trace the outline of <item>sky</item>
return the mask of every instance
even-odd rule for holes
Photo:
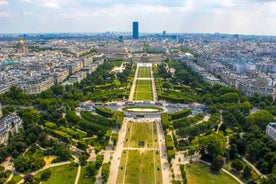
[[[139,31],[144,32],[161,33],[164,29],[168,33],[218,33],[268,35],[276,35],[276,0],[0,0],[0,33],[44,33],[67,32],[104,32],[108,31],[121,32],[132,32],[132,21],[139,21]]]

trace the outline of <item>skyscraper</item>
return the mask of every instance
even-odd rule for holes
[[[138,39],[139,35],[139,30],[138,32],[139,24],[136,20],[134,23],[133,21],[133,39]]]

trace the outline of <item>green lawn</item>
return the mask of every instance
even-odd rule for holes
[[[145,143],[143,148],[158,148],[158,136],[156,130],[156,124],[154,123],[128,123],[127,128],[127,130],[125,140],[124,147],[139,148],[143,147],[143,146],[138,146],[138,142],[141,141]]]
[[[134,100],[153,100],[152,83],[152,81],[150,80],[137,80],[136,85],[134,96]]]
[[[8,184],[11,183],[17,183],[22,180],[22,177],[18,175],[14,175],[10,181],[9,180]]]
[[[71,164],[66,164],[68,165],[64,165],[51,168],[50,169],[52,173],[50,177],[47,181],[44,181],[41,183],[46,184],[74,184],[76,178],[77,170],[78,167],[74,165],[73,167]],[[43,171],[39,173],[34,177],[40,178],[40,176]]]
[[[78,184],[91,184],[92,182],[92,178],[85,177],[85,170],[83,166],[81,169],[81,172]]]
[[[185,165],[185,169],[188,182],[188,183],[197,184],[239,184],[237,181],[230,176],[223,172],[222,171],[218,174],[211,174],[209,166],[201,163],[195,162],[194,162],[191,164]]]
[[[136,150],[129,150],[125,149],[122,153],[118,175],[117,179],[117,183],[135,183],[148,184],[155,183],[162,184],[162,173],[161,168],[160,155],[159,150],[142,150],[144,149]],[[124,148],[140,148],[155,149],[159,147],[158,142],[158,136],[156,130],[156,123],[148,123],[128,122],[127,127],[125,139]],[[144,146],[139,146],[137,142],[141,141],[145,143]]]
[[[124,150],[122,154],[121,162],[118,174],[117,181],[118,184],[124,183],[129,184],[129,183],[134,184],[134,183],[145,184],[161,184],[162,182],[162,175],[159,152],[155,151],[130,150]],[[126,157],[128,157],[127,164],[126,163]]]
[[[138,76],[138,78],[150,78],[151,77],[150,68],[148,67],[139,67]]]

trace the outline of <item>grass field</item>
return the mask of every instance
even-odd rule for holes
[[[77,170],[78,167],[77,166],[73,166],[69,164],[68,165],[64,165],[51,168],[50,169],[52,173],[50,177],[47,181],[41,183],[46,184],[74,184],[76,178]],[[40,176],[42,172],[41,172],[34,176],[40,178]]]
[[[148,67],[139,67],[138,76],[138,78],[151,78],[150,68]]]
[[[156,124],[152,123],[128,123],[127,128],[125,139],[124,147],[139,148],[158,148],[158,137],[156,128]],[[138,146],[138,142],[140,141],[142,141],[145,143],[144,146]]]
[[[9,180],[8,184],[12,184],[20,182],[22,179],[22,177],[18,175],[14,175],[10,181]]]
[[[152,83],[152,81],[150,80],[137,80],[136,85],[134,96],[134,100],[153,100]]]
[[[160,153],[158,147],[159,147],[158,142],[157,127],[155,123],[146,123],[128,122],[127,127],[125,139],[124,148],[131,148],[131,150],[125,149],[123,150],[120,163],[120,166],[117,179],[117,184],[125,183],[125,184],[129,183],[150,184],[162,184],[162,175],[160,157]],[[139,141],[144,142],[144,146],[139,146],[138,143]]]
[[[78,184],[91,184],[92,182],[92,178],[85,177],[85,170],[83,166],[81,169],[81,172]]]
[[[211,174],[209,166],[201,163],[195,162],[194,162],[191,164],[185,165],[185,169],[188,183],[197,184],[223,184],[239,184],[237,181],[230,176],[221,171],[219,174]]]
[[[159,152],[155,151],[132,150],[126,151],[128,150],[124,150],[122,154],[120,167],[117,179],[117,183],[120,184],[122,183],[129,184],[129,183],[134,184],[138,183],[141,184],[161,184],[162,182],[162,174],[160,162],[160,157]],[[127,163],[127,165],[125,165],[126,161],[127,157],[128,158]]]

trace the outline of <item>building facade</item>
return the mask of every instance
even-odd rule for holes
[[[266,135],[270,137],[275,143],[276,141],[276,122],[271,122],[267,125],[266,130]]]
[[[13,134],[18,132],[20,127],[22,126],[22,121],[20,117],[16,115],[12,114],[10,115],[9,115],[0,120],[0,144],[7,144],[7,143],[9,136],[9,132]]]
[[[136,20],[134,23],[133,21],[133,39],[138,39],[139,37],[139,24]]]

